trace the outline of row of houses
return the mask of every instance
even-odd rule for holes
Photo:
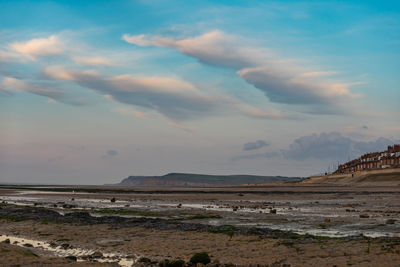
[[[367,153],[358,158],[345,163],[338,166],[338,169],[333,173],[351,173],[356,171],[367,170],[372,170],[390,168],[400,168],[400,144],[396,144],[392,146],[388,146],[387,150],[382,152]]]

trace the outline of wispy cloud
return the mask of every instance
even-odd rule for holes
[[[73,57],[74,62],[80,65],[95,66],[111,66],[115,64],[113,61],[107,58],[101,57]]]
[[[245,45],[245,40],[233,35],[229,35],[219,30],[215,30],[192,38],[177,39],[169,37],[141,35],[132,35],[126,34],[122,36],[122,39],[129,43],[140,46],[152,46],[169,48],[177,50],[186,55],[193,57],[206,64],[218,66],[237,68],[249,67],[256,65],[262,65],[264,60],[266,60],[271,56],[269,51],[266,49],[259,49],[250,47]]]
[[[187,132],[194,132],[196,129],[193,127],[183,125],[179,123],[173,121],[169,121],[168,124],[170,126]]]
[[[59,55],[64,53],[64,42],[56,35],[52,35],[46,38],[40,38],[32,39],[28,41],[24,42],[15,42],[10,44],[10,49],[19,53],[22,55],[34,60],[39,56],[54,55]]]
[[[28,83],[22,80],[11,77],[7,77],[2,80],[1,86],[6,89],[2,89],[9,94],[14,90],[22,91],[42,96],[46,97],[56,102],[61,102],[67,104],[78,106],[85,104],[84,100],[74,98],[70,95],[63,92],[63,91],[51,88],[38,84],[32,83]]]
[[[101,94],[111,96],[113,100],[127,104],[135,105],[155,110],[160,113],[170,118],[178,120],[191,118],[203,115],[214,111],[218,106],[217,101],[203,93],[190,83],[177,79],[166,77],[134,77],[130,75],[103,76],[93,71],[65,70],[58,68],[49,67],[44,70],[44,74],[51,78],[72,81],[84,87],[89,88]]]
[[[311,71],[307,68],[292,63],[288,60],[279,57],[266,48],[255,47],[248,44],[245,38],[227,34],[219,30],[215,30],[195,37],[179,39],[169,37],[141,35],[123,35],[122,39],[129,43],[139,46],[152,46],[168,48],[176,50],[186,55],[197,59],[201,62],[210,65],[234,68],[238,70],[237,74],[246,81],[263,92],[272,102],[288,104],[315,105],[317,106],[330,105],[329,111],[333,114],[335,110],[339,113],[343,112],[341,106],[336,104],[341,100],[342,101],[359,97],[361,95],[350,92],[350,87],[355,84],[326,79],[326,76],[330,76],[337,73],[330,71]]]
[[[141,119],[147,118],[149,116],[148,113],[146,113],[139,111],[134,110],[130,108],[125,107],[121,107],[121,108],[114,109],[113,112],[123,115],[129,116]]]
[[[118,151],[117,151],[113,149],[110,149],[106,151],[104,155],[103,155],[100,157],[104,159],[111,158],[112,158],[118,155],[119,154]]]
[[[263,140],[258,140],[253,142],[249,142],[245,144],[244,143],[242,150],[245,151],[254,150],[259,149],[263,147],[269,146],[269,143]]]
[[[154,110],[173,120],[184,120],[218,114],[229,113],[235,112],[247,116],[266,119],[285,119],[286,117],[277,111],[265,111],[242,102],[239,100],[228,96],[218,95],[214,95],[204,92],[194,85],[188,82],[176,78],[164,77],[138,77],[130,75],[126,75],[104,76],[92,70],[87,70],[83,71],[74,69],[64,69],[59,66],[51,66],[44,69],[43,74],[52,79],[64,80],[74,82],[83,87],[91,89],[105,96],[110,99],[121,103],[139,106]]]

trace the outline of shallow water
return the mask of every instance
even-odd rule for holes
[[[95,250],[84,249],[80,248],[70,248],[64,249],[60,246],[52,247],[49,242],[36,240],[20,237],[8,235],[0,235],[0,243],[8,239],[10,240],[10,244],[17,245],[24,248],[24,244],[31,244],[34,248],[49,252],[56,256],[63,257],[72,256],[76,256],[78,261],[85,261],[80,257],[93,254]],[[102,253],[103,257],[96,260],[99,262],[113,262],[117,263],[121,266],[126,267],[132,266],[135,261],[134,259],[127,258],[126,255],[122,255],[115,253]]]
[[[330,199],[325,196],[306,199],[302,196],[294,196],[289,199],[277,197],[269,200],[253,198],[242,199],[206,200],[201,199],[177,201],[166,199],[141,199],[139,195],[129,200],[129,196],[125,195],[123,200],[119,199],[115,202],[110,202],[110,197],[99,194],[28,191],[19,191],[12,195],[4,196],[0,199],[12,204],[33,206],[36,202],[37,206],[51,207],[55,204],[60,203],[72,204],[78,207],[72,210],[59,207],[53,209],[63,214],[74,210],[111,208],[112,209],[128,209],[148,211],[180,213],[186,211],[204,212],[206,211],[221,215],[223,219],[200,220],[201,223],[216,225],[229,224],[239,226],[246,226],[284,230],[288,230],[301,234],[321,235],[335,237],[352,236],[361,234],[372,237],[389,236],[400,237],[400,203],[395,195],[384,196],[380,195],[367,195],[351,196],[345,195]],[[386,219],[396,219],[395,223],[391,225],[385,224]],[[370,218],[359,218],[362,213],[367,213]],[[91,212],[92,216],[109,216],[93,212]],[[121,215],[121,217],[141,217],[136,215]],[[395,211],[391,214],[384,214],[385,210]],[[269,213],[272,209],[276,210],[276,214]],[[238,207],[235,211],[232,207]]]

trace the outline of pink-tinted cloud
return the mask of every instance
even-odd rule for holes
[[[361,83],[347,83],[326,78],[337,73],[330,71],[311,71],[307,68],[294,64],[289,61],[271,53],[269,49],[256,47],[249,45],[245,39],[237,36],[227,34],[218,30],[216,30],[194,37],[179,39],[169,37],[141,35],[131,35],[125,34],[122,39],[129,43],[140,46],[153,46],[169,48],[179,51],[183,54],[193,57],[206,64],[226,67],[230,67],[238,69],[237,74],[247,82],[262,91],[273,102],[289,104],[315,105],[314,110],[325,111],[329,110],[329,113],[343,113],[342,106],[338,103],[359,97],[361,96],[350,91],[350,86]]]
[[[11,77],[5,77],[0,85],[10,94],[14,90],[22,91],[46,97],[53,102],[60,102],[72,105],[82,105],[86,103],[80,99],[74,98],[70,95],[60,90],[51,88],[41,85],[33,83],[26,82],[22,80]]]
[[[181,120],[218,114],[229,113],[235,112],[246,116],[267,119],[285,119],[286,117],[277,111],[265,111],[249,105],[229,96],[213,95],[202,91],[194,85],[188,82],[179,79],[167,77],[137,77],[130,75],[124,75],[104,76],[94,71],[90,70],[83,71],[72,69],[65,69],[59,66],[51,66],[44,69],[43,74],[52,79],[71,81],[78,84],[83,87],[88,88],[103,95],[109,99],[117,102],[144,107],[154,110],[174,120]]]
[[[95,66],[110,66],[114,65],[114,61],[113,63],[110,59],[103,57],[73,57],[74,62],[80,65]]]
[[[52,35],[47,38],[38,38],[34,39],[24,42],[15,42],[10,44],[10,49],[19,53],[22,55],[34,60],[39,56],[54,55],[59,55],[64,53],[64,48],[65,44],[58,35]]]

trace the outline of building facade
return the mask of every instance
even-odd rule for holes
[[[390,168],[400,168],[400,144],[396,144],[392,146],[388,146],[387,150],[382,152],[367,153],[358,158],[345,163],[338,166],[338,169],[333,173],[350,173],[358,171],[367,170],[372,170]]]

